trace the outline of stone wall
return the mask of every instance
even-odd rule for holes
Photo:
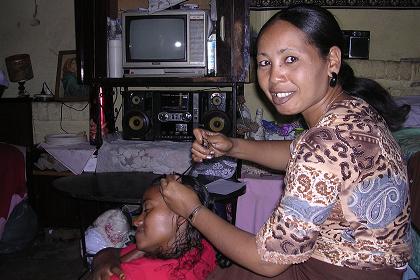
[[[349,59],[347,61],[354,71],[356,76],[374,79],[389,91],[394,96],[399,96],[420,95],[420,58],[414,59],[407,59],[400,61],[370,60]],[[258,89],[257,83],[255,78],[255,82],[245,85],[245,94],[246,104],[253,114],[255,113],[258,108],[263,108],[264,112],[264,119],[272,121],[278,119],[278,113],[274,111],[271,105],[267,102],[265,97]]]
[[[74,133],[85,132],[88,136],[89,124],[89,106],[87,102],[67,102],[64,104],[60,102],[33,102],[32,108],[33,112],[33,125],[34,143],[39,143],[44,141],[45,136],[49,134],[67,133]]]
[[[416,60],[408,60],[399,62],[393,61],[371,60],[349,60],[347,61],[354,71],[356,76],[374,79],[387,89],[393,96],[397,96],[420,95],[420,59]]]

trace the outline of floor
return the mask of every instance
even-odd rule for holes
[[[54,279],[65,280],[86,280],[88,275],[80,254],[80,233],[78,229],[45,229],[40,231],[34,241],[24,249],[20,251],[8,254],[0,254],[0,279],[15,280],[50,280]],[[233,265],[228,268],[223,269],[219,267],[207,278],[210,280],[248,280],[285,279],[280,276],[273,278],[268,278],[257,275],[235,265]],[[403,279],[413,279],[410,276]]]
[[[0,278],[10,280],[50,280],[54,279],[67,280],[75,280],[80,278],[86,270],[83,265],[80,255],[79,234],[78,230],[72,229],[62,229],[52,230],[46,229],[39,233],[33,242],[21,251],[8,254],[0,254]]]
[[[67,280],[84,280],[88,278],[83,262],[80,255],[80,234],[78,229],[58,229],[54,230],[44,229],[29,246],[21,251],[8,254],[0,254],[0,279],[15,280],[50,280],[54,279]],[[257,280],[268,279],[249,272],[234,265],[226,269],[217,268],[208,279],[215,280],[234,280],[238,279]]]

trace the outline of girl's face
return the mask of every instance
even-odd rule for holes
[[[279,113],[286,115],[290,115],[302,113],[308,123],[308,118],[319,118],[324,112],[326,100],[326,95],[329,90],[328,84],[330,71],[328,60],[322,59],[319,54],[317,49],[309,43],[304,33],[293,25],[285,21],[278,21],[268,27],[261,36],[258,43],[257,64],[258,68],[257,73],[259,85]]]
[[[154,253],[162,249],[164,251],[171,247],[175,240],[177,235],[177,222],[178,216],[169,209],[163,199],[158,186],[152,186],[147,189],[143,196],[143,210],[140,216],[134,221],[134,225],[137,227],[136,232],[136,244],[138,249],[148,253]]]

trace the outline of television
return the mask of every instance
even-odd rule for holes
[[[168,10],[150,14],[139,12],[126,12],[122,14],[123,65],[124,73],[124,77],[188,77],[205,76],[207,72],[207,13],[202,10],[181,10]]]

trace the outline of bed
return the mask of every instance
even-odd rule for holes
[[[0,98],[0,194],[0,240],[2,240],[5,227],[8,219],[17,205],[28,196],[28,187],[30,182],[31,172],[30,155],[33,144],[32,115],[32,105],[30,97],[26,98]]]

